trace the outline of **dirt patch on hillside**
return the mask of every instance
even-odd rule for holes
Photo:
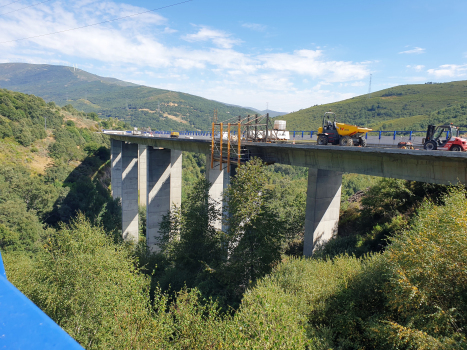
[[[97,129],[98,128],[98,124],[97,122],[92,120],[74,116],[67,112],[63,112],[64,121],[68,121],[69,120],[73,121],[78,128],[93,128]]]
[[[157,112],[146,108],[141,108],[137,110],[142,111],[146,111],[150,113],[155,113]]]
[[[184,120],[180,117],[179,117],[165,113],[164,112],[163,116],[170,119],[174,120],[180,123],[186,124],[190,124],[188,122]]]
[[[28,163],[28,167],[29,167],[35,172],[39,174],[45,174],[45,172],[46,168],[50,166],[54,163],[52,158],[49,158],[41,156],[37,154],[35,154],[32,160]]]
[[[147,101],[168,100],[181,100],[177,92],[168,92],[162,94],[151,96],[145,99]]]

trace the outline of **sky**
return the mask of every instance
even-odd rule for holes
[[[398,85],[467,80],[467,0],[424,1],[414,0],[339,1],[217,0],[102,1],[94,0],[61,1],[51,0],[0,0],[0,63],[18,62],[75,66],[88,72],[148,86],[184,92],[227,103],[260,109],[291,112],[318,104],[333,102],[368,93],[371,79],[371,92]],[[135,16],[131,15],[153,9],[159,10]],[[119,20],[93,25],[125,16],[129,16]],[[54,35],[43,34],[65,31]],[[88,26],[77,30],[69,29]]]

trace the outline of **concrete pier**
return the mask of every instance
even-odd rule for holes
[[[231,175],[235,173],[236,166],[231,164],[231,170],[230,174],[226,169],[227,165],[223,163],[223,168],[221,171],[219,167],[219,162],[215,162],[213,167],[211,170],[211,155],[206,153],[206,178],[211,184],[209,192],[209,197],[214,200],[215,200],[217,204],[216,208],[224,215],[226,215],[224,208],[223,201],[223,193],[230,183],[230,179]],[[227,227],[223,226],[222,220],[221,218],[215,223],[214,227],[219,230],[227,231]]]
[[[206,172],[205,174],[206,178],[211,184],[209,191],[209,197],[216,202],[216,209],[222,214],[222,195],[224,188],[224,170],[220,170],[219,166],[219,162],[213,162],[213,168],[211,168],[211,153],[206,154]],[[214,227],[220,231],[222,228],[222,222],[221,218],[215,222]]]
[[[147,146],[145,145],[138,144],[138,172],[139,174],[138,179],[139,201],[139,206],[146,206],[147,192]]]
[[[114,199],[122,197],[122,156],[122,141],[111,139],[111,188],[112,196]]]
[[[309,168],[306,207],[305,227],[304,248],[304,256],[311,256],[315,248],[320,245],[325,243],[335,235],[337,234],[340,208],[342,177],[342,173],[333,171]]]
[[[152,252],[158,252],[159,227],[163,216],[167,214],[171,208],[172,204],[179,206],[181,205],[182,167],[182,155],[181,151],[159,148],[148,147],[147,152],[147,159],[148,163],[147,170],[147,186],[146,229],[147,245]]]
[[[123,143],[122,146],[122,221],[122,235],[124,240],[130,240],[136,242],[138,241],[138,144]]]

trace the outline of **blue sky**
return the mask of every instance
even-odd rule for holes
[[[59,34],[12,42],[17,39],[78,27],[173,4],[184,0],[138,1],[108,1],[80,0],[71,2],[51,0],[29,8],[21,9],[42,1],[23,0],[10,4],[14,0],[0,0],[0,62],[21,62],[72,65],[98,75],[108,76],[149,86],[185,92],[228,103],[265,109],[268,102],[271,110],[290,112],[317,104],[332,102],[367,93],[372,73],[372,91],[403,84],[467,80],[467,1],[393,1],[295,1],[250,1],[240,0],[232,1],[196,0],[154,12],[117,21]]]

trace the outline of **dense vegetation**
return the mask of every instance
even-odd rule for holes
[[[6,251],[27,250],[34,250],[38,240],[48,229],[55,228],[62,222],[67,222],[79,212],[83,212],[92,223],[101,225],[110,232],[116,232],[120,219],[120,205],[110,198],[107,190],[109,178],[104,169],[109,157],[109,140],[97,131],[98,123],[83,119],[84,113],[69,114],[75,112],[71,106],[62,109],[53,103],[46,104],[43,100],[37,97],[0,89],[0,117],[3,122],[3,132],[0,139],[2,165],[0,169],[0,232],[0,247]],[[77,127],[72,119],[80,123],[88,122],[91,127]],[[47,118],[47,130],[45,130],[45,118]]]
[[[225,104],[184,93],[132,84],[115,79],[100,77],[72,67],[10,63],[0,64],[0,87],[35,95],[49,101],[53,101],[62,107],[69,104],[78,109],[88,113],[95,112],[102,118],[112,117],[127,122],[133,126],[142,127],[150,127],[154,130],[210,130],[215,108],[217,110],[219,120],[226,120],[238,115],[255,114],[252,110]]]
[[[467,129],[466,105],[467,101],[467,80],[447,83],[407,85],[399,86],[371,93],[371,97],[364,95],[333,103],[315,106],[282,116],[281,119],[287,120],[288,130],[316,130],[322,123],[324,112],[331,110],[336,113],[338,121],[362,126],[371,127],[376,130],[426,130],[426,126],[431,123],[439,124],[448,122],[452,122]]]
[[[95,115],[76,111],[72,106],[58,107],[36,97],[0,90],[1,119],[12,129],[19,123],[32,130],[42,128],[42,117],[46,115],[55,121],[27,145],[13,133],[0,137],[0,246],[9,280],[87,349],[411,349],[467,349],[466,331],[467,297],[467,210],[466,191],[462,188],[345,174],[343,180],[341,215],[338,235],[316,251],[313,258],[302,258],[307,169],[281,165],[266,166],[257,159],[239,168],[225,195],[230,215],[223,217],[226,233],[216,229],[222,214],[208,194],[209,183],[204,180],[205,155],[184,154],[183,168],[184,194],[182,206],[167,213],[162,225],[161,251],[151,255],[142,239],[136,246],[120,240],[120,204],[109,196],[108,138],[92,131],[111,123],[113,128],[128,127],[114,119],[102,121]]]

